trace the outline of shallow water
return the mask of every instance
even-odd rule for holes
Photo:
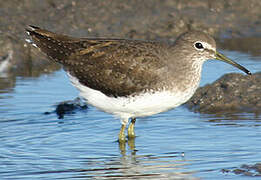
[[[261,162],[261,117],[250,113],[242,113],[220,116],[199,114],[191,112],[182,106],[170,111],[149,117],[138,119],[136,125],[136,137],[135,142],[127,144],[125,148],[119,146],[116,140],[120,126],[119,120],[90,106],[86,111],[80,111],[73,114],[66,115],[64,119],[59,119],[55,113],[46,115],[45,112],[55,111],[55,105],[62,101],[75,99],[78,95],[78,91],[71,85],[65,73],[61,70],[50,75],[43,75],[38,78],[30,78],[16,77],[15,82],[15,87],[1,87],[0,98],[0,175],[1,179],[133,179],[229,179],[248,179],[248,176],[238,175],[232,172],[223,172],[223,169],[232,170],[244,164],[252,165]],[[221,62],[210,61],[205,63],[201,85],[212,82],[225,73],[240,71],[231,66]],[[224,51],[224,53],[254,72],[261,71],[261,61],[253,61],[258,58],[237,52]],[[2,76],[1,83],[6,80]]]

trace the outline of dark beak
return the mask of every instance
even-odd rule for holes
[[[215,58],[216,59],[227,63],[232,65],[245,72],[246,74],[251,75],[251,72],[244,67],[239,64],[228,58],[224,55],[216,51]]]

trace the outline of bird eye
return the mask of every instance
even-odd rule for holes
[[[203,43],[198,42],[197,41],[194,45],[196,49],[203,50],[204,48],[202,44]]]

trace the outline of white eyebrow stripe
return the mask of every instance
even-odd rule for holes
[[[204,48],[207,49],[211,50],[216,51],[214,47],[209,44],[205,42],[201,42]],[[200,42],[200,41],[199,40],[199,42]]]

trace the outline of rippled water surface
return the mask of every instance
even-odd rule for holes
[[[67,115],[63,119],[59,119],[55,113],[45,114],[45,112],[51,112],[55,110],[55,105],[66,100],[73,100],[78,96],[78,92],[70,83],[65,73],[61,70],[49,75],[43,75],[38,78],[27,78],[17,77],[15,81],[15,87],[9,88],[1,86],[0,95],[0,179],[129,179],[201,179],[248,179],[248,176],[234,173],[233,169],[240,168],[243,164],[253,165],[261,162],[261,117],[250,113],[241,113],[221,116],[197,114],[189,111],[183,107],[179,107],[171,111],[144,118],[139,118],[136,123],[136,137],[135,142],[130,142],[124,147],[120,147],[116,140],[120,126],[119,120],[90,106],[86,110]],[[205,63],[201,85],[212,82],[225,73],[240,72],[233,67],[221,62],[211,61]],[[252,60],[251,56],[235,52],[223,52],[255,73],[261,70],[261,61]],[[3,76],[1,82],[5,81]]]

